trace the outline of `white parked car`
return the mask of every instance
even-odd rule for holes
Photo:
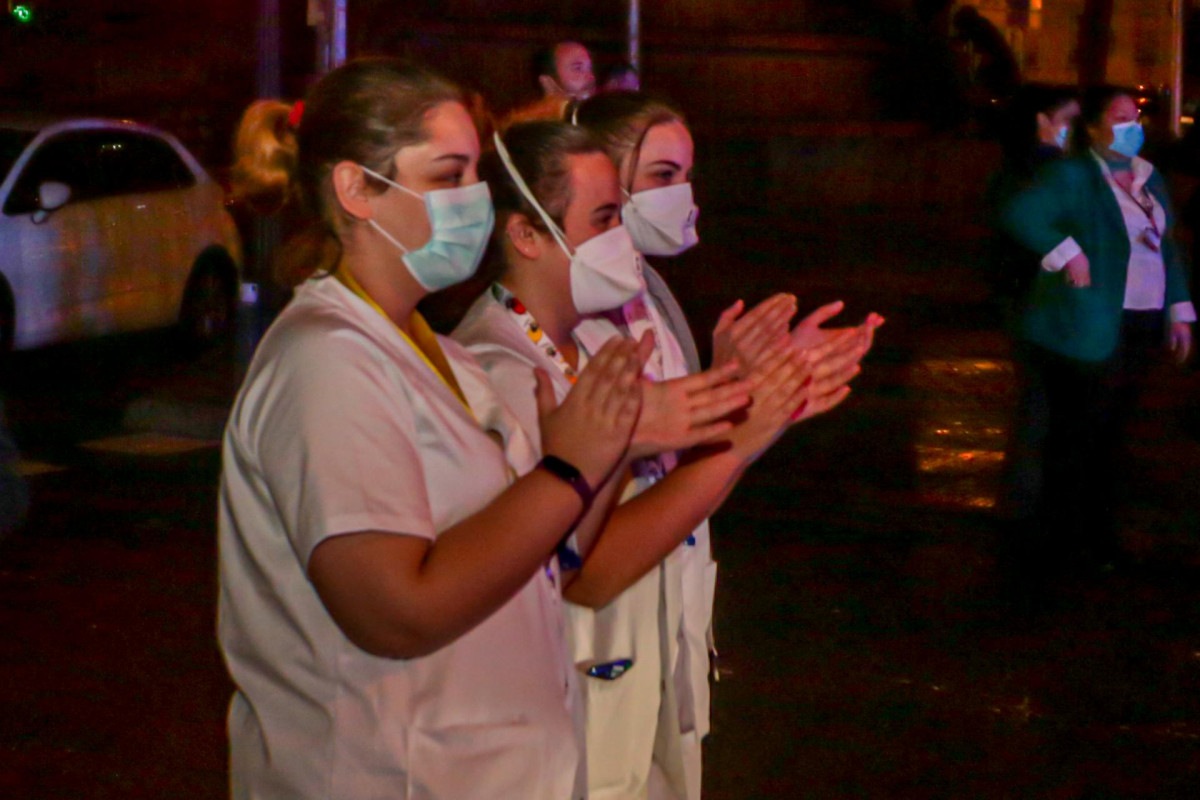
[[[242,247],[234,223],[224,206],[224,191],[171,135],[131,122],[94,119],[38,120],[0,115],[0,353],[112,333],[178,325],[187,342],[199,345],[218,339],[233,326]]]

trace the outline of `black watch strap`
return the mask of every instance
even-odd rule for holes
[[[583,502],[585,512],[590,507],[594,498],[594,491],[578,469],[564,460],[552,455],[545,455],[540,461],[537,466],[553,475],[568,484],[579,496]]]

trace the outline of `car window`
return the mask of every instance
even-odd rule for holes
[[[194,176],[171,145],[158,138],[132,133],[125,145],[124,157],[126,164],[122,176],[125,182],[121,188],[121,192],[145,192],[185,188],[195,184]]]
[[[16,160],[36,135],[34,132],[0,128],[0,184],[4,181],[9,171]]]
[[[71,202],[80,202],[109,196],[183,188],[194,183],[192,173],[169,144],[152,136],[127,131],[88,130],[67,132],[54,137],[40,146],[21,174],[2,211],[8,215],[18,215],[38,210],[38,186],[47,181],[61,182],[71,187]]]

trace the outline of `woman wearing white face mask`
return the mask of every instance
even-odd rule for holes
[[[621,177],[623,201],[622,218],[640,250],[648,256],[675,256],[698,243],[697,218],[690,181],[694,158],[694,143],[682,114],[665,102],[640,93],[610,93],[585,101],[574,116],[576,123],[597,135]],[[682,752],[687,774],[687,798],[698,798],[700,789],[701,741],[709,729],[709,652],[714,649],[711,628],[715,564],[712,560],[707,522],[700,523],[693,535],[694,546],[679,549],[680,641],[674,668]],[[841,311],[841,302],[819,308],[795,327],[789,337],[793,346],[809,354],[814,379],[809,401],[801,420],[834,408],[848,395],[847,381],[857,372],[859,361],[870,346],[873,331],[883,320],[873,314],[858,328],[825,329],[820,326]],[[681,345],[682,359],[670,359],[668,375],[699,370],[699,358],[685,316],[662,276],[647,265],[644,273],[652,305]],[[740,300],[722,315],[713,333],[714,362],[720,364],[733,357],[753,361],[753,344],[746,341],[746,329],[756,323],[764,305],[743,315]],[[657,781],[653,797],[683,796],[679,789]],[[787,335],[787,318],[782,319],[782,335]]]
[[[1137,156],[1144,138],[1133,97],[1114,87],[1086,91],[1075,130],[1076,156],[1053,164],[1008,204],[1003,220],[1010,234],[1039,256],[1040,266],[1019,329],[1031,364],[1043,384],[1048,406],[1048,428],[1044,456],[1044,480],[1037,532],[1042,543],[1036,559],[1058,567],[1065,558],[1083,555],[1104,564],[1120,558],[1113,502],[1117,488],[1114,461],[1122,433],[1151,363],[1166,348],[1182,363],[1191,351],[1191,324],[1196,318],[1179,249],[1173,238],[1173,217],[1165,182],[1149,162]]]
[[[466,352],[431,333],[414,307],[423,296],[472,274],[494,224],[489,194],[477,176],[478,140],[457,88],[434,74],[396,61],[351,62],[321,79],[292,127],[285,105],[267,100],[251,108],[240,131],[236,184],[263,207],[289,200],[311,215],[314,247],[292,251],[299,273],[312,274],[262,340],[234,406],[225,437],[221,488],[219,639],[236,691],[229,713],[232,795],[236,798],[569,798],[576,783],[580,754],[571,719],[572,668],[563,655],[559,576],[552,554],[622,457],[640,409],[639,375],[644,356],[631,341],[607,346],[580,376],[574,393],[556,408],[548,383],[541,393],[542,462]]]
[[[531,391],[535,369],[551,374],[559,397],[568,397],[576,371],[617,326],[636,335],[645,329],[655,333],[657,351],[649,362],[642,414],[630,449],[632,480],[627,487],[615,479],[601,491],[605,501],[619,493],[623,503],[595,524],[603,529],[597,538],[586,520],[576,545],[583,567],[566,581],[572,648],[585,692],[588,787],[590,798],[645,798],[653,774],[686,795],[687,774],[672,664],[678,661],[681,549],[696,547],[695,528],[716,508],[745,468],[803,411],[808,363],[792,358],[785,341],[770,342],[771,314],[746,327],[747,348],[761,350],[747,420],[731,429],[710,422],[745,400],[746,386],[719,387],[735,369],[736,363],[694,377],[668,376],[666,363],[683,360],[670,329],[651,311],[635,318],[624,315],[642,293],[639,258],[618,218],[620,195],[614,167],[595,141],[580,129],[555,122],[514,126],[481,165],[497,200],[496,256],[502,260],[499,280],[479,298],[453,335],[475,355],[519,417],[532,427]],[[676,451],[718,436],[732,443],[725,451],[677,462]],[[782,301],[772,313],[786,320],[790,313]]]

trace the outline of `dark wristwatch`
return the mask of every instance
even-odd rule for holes
[[[579,496],[583,503],[585,512],[591,505],[594,498],[594,492],[586,480],[578,469],[564,460],[552,455],[545,455],[536,466],[546,471],[568,484]]]

